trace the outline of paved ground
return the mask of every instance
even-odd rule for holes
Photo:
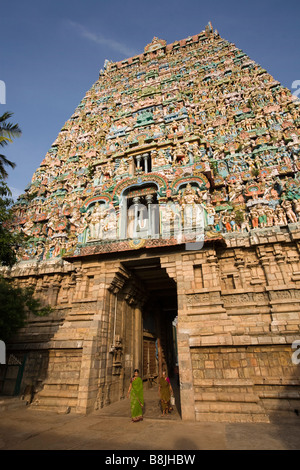
[[[156,386],[145,391],[145,401],[146,405],[144,421],[136,423],[131,423],[128,398],[86,416],[39,411],[26,406],[0,411],[0,450],[103,450],[107,451],[132,450],[300,450],[300,417],[295,416],[280,422],[269,423],[245,424],[183,422],[176,408],[168,417],[161,417],[158,399],[158,391]]]

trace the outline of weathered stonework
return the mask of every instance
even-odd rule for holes
[[[249,236],[242,236],[243,246],[227,238],[227,247],[217,244],[209,244],[199,251],[178,251],[162,250],[158,253],[137,252],[125,255],[120,259],[98,255],[59,263],[57,267],[45,265],[12,269],[11,275],[22,285],[31,284],[41,289],[42,284],[47,290],[46,299],[53,299],[54,311],[49,318],[37,319],[31,318],[27,327],[19,333],[15,343],[9,346],[14,350],[23,349],[29,351],[30,365],[23,375],[23,385],[33,382],[40,390],[35,396],[32,406],[75,411],[85,413],[107,405],[124,397],[133,368],[138,367],[142,370],[143,307],[149,293],[141,281],[133,276],[125,266],[128,260],[159,260],[161,269],[165,269],[168,276],[176,281],[178,308],[177,343],[180,378],[182,418],[192,420],[268,421],[275,413],[298,410],[300,391],[299,367],[292,362],[292,343],[299,338],[300,293],[298,277],[299,261],[298,238],[300,227],[294,226],[284,233],[271,229],[266,233],[256,232],[256,242]],[[34,378],[30,375],[44,355],[44,372]]]
[[[31,238],[19,254],[19,264],[3,273],[21,286],[33,286],[37,296],[53,307],[52,315],[42,318],[29,318],[28,324],[10,343],[11,354],[26,356],[20,392],[30,383],[35,388],[32,407],[87,413],[123,398],[134,368],[140,369],[145,380],[151,381],[166,367],[171,374],[178,361],[182,419],[189,420],[231,421],[268,421],[273,414],[299,411],[300,385],[299,366],[292,361],[292,343],[299,338],[300,312],[300,248],[299,110],[289,91],[232,44],[224,40],[210,26],[200,34],[171,45],[154,38],[141,55],[118,64],[108,63],[71,118],[65,125],[37,171],[25,194],[17,201],[13,226]]]

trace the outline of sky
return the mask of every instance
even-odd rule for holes
[[[233,43],[264,68],[285,87],[300,97],[300,2],[293,0],[150,0],[16,0],[2,3],[0,17],[1,32],[0,51],[0,114],[9,111],[13,113],[12,122],[18,123],[23,135],[5,148],[3,154],[17,165],[15,169],[9,169],[8,184],[15,198],[22,193],[62,128],[88,90],[98,79],[98,74],[106,59],[116,62],[141,53],[154,37],[166,40],[168,44],[200,33],[210,21],[221,37]]]

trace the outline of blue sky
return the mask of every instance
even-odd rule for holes
[[[234,43],[278,80],[286,87],[295,92],[293,82],[300,79],[300,29],[299,25],[300,11],[300,2],[292,0],[250,0],[204,0],[150,0],[59,0],[15,0],[1,5],[1,46],[0,79],[6,84],[6,104],[0,104],[0,112],[9,111],[14,112],[13,121],[18,123],[22,130],[22,136],[5,149],[5,155],[17,164],[16,168],[9,171],[8,183],[14,195],[22,193],[64,124],[69,118],[87,91],[98,78],[98,73],[106,59],[117,61],[143,52],[145,46],[156,36],[170,43],[201,32],[210,20],[222,37]]]

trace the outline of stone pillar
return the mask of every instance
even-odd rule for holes
[[[129,174],[130,176],[134,176],[134,160],[132,156],[128,158],[129,170]]]
[[[152,216],[152,209],[153,195],[147,195],[146,197],[148,216],[148,236],[150,237],[153,235],[154,231]]]
[[[163,366],[162,347],[161,342],[162,331],[161,330],[161,324],[160,317],[158,314],[155,318],[156,329],[157,335],[157,343],[158,357],[158,361],[159,377],[161,377],[162,376]]]
[[[183,420],[195,421],[195,406],[193,378],[193,371],[192,366],[191,353],[189,343],[189,333],[185,332],[184,324],[181,320],[179,323],[178,321],[177,337],[178,359],[180,382],[181,410]]]
[[[99,400],[100,392],[102,395],[100,407],[107,396],[107,369],[108,367],[107,360],[109,344],[109,329],[112,306],[110,300],[113,296],[108,289],[109,286],[103,278],[103,271],[105,264],[93,268],[94,280],[93,291],[97,299],[94,305],[93,319],[89,323],[87,331],[85,333],[82,350],[82,359],[80,373],[78,393],[78,402],[76,410],[77,413],[87,413],[93,411]],[[90,273],[92,270],[92,266],[90,266]]]
[[[147,154],[143,154],[144,164],[144,169],[145,173],[148,173],[148,159],[149,155]]]
[[[140,202],[140,197],[135,197],[133,198],[134,208],[134,229],[133,236],[136,237],[137,237],[137,233],[138,215],[138,209]]]
[[[143,338],[143,330],[142,313],[141,309],[138,305],[135,309],[135,313],[134,314],[135,318],[134,331],[134,369],[136,368],[140,370],[140,374],[142,377],[143,369],[143,356],[142,352]]]
[[[84,340],[83,344],[81,366],[78,393],[78,400],[76,410],[76,412],[81,414],[88,413],[94,410],[99,390],[98,378],[100,363],[99,351],[100,347],[99,336],[100,326],[98,321],[94,321],[87,338]]]
[[[191,274],[193,270],[192,259],[193,255],[180,254],[171,256],[161,257],[161,266],[166,268],[168,275],[176,281],[177,285],[178,318],[177,331],[177,341],[178,361],[180,384],[180,396],[182,419],[192,421],[196,420],[195,411],[194,383],[190,343],[190,334],[192,330],[192,326],[187,314],[187,306],[186,293],[192,286],[192,281],[193,275]]]
[[[137,157],[136,155],[137,169],[140,169],[140,165],[142,156],[141,155],[138,155]]]
[[[120,238],[123,239],[127,238],[128,211],[129,207],[127,207],[128,203],[126,196],[122,195],[120,199],[119,209],[120,217]]]

